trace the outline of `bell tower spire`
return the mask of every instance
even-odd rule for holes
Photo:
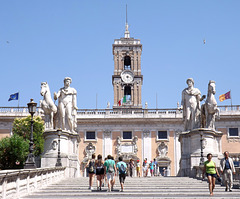
[[[127,4],[126,6],[126,17],[125,30],[125,35],[124,33],[125,37],[124,35],[125,38],[130,38],[130,33],[128,29],[128,25],[127,16]]]

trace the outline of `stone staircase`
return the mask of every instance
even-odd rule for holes
[[[225,192],[225,187],[217,184],[214,192],[214,196],[210,197],[209,194],[207,181],[203,181],[186,177],[161,177],[133,178],[127,177],[124,186],[124,192],[120,192],[120,186],[119,181],[117,176],[116,179],[116,183],[112,192],[107,192],[107,187],[103,187],[101,191],[97,191],[96,184],[96,180],[94,180],[94,190],[88,190],[88,178],[80,177],[82,178],[67,178],[56,184],[53,184],[44,189],[42,189],[28,196],[22,197],[20,198],[30,198],[37,199],[35,198],[46,199],[56,199],[85,198],[89,199],[104,198],[145,198],[143,199],[152,198],[216,198],[240,198],[240,189],[233,189],[233,192]]]

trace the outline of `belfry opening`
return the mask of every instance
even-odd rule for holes
[[[131,87],[129,86],[125,86],[124,89],[124,96],[126,100],[126,102],[128,105],[131,101]]]
[[[125,56],[124,59],[124,70],[131,70],[131,60],[130,56]]]

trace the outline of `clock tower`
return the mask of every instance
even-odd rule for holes
[[[113,109],[126,108],[141,109],[142,107],[141,92],[143,80],[143,77],[141,73],[141,61],[142,45],[139,39],[130,38],[130,33],[128,29],[128,25],[127,21],[126,21],[124,38],[116,39],[115,38],[113,46],[114,66],[114,73],[112,76],[112,81],[114,92],[114,102]]]

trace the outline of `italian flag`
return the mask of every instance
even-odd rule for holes
[[[118,101],[118,105],[121,106],[124,104],[122,103],[126,103],[126,96],[123,97],[123,98]]]

